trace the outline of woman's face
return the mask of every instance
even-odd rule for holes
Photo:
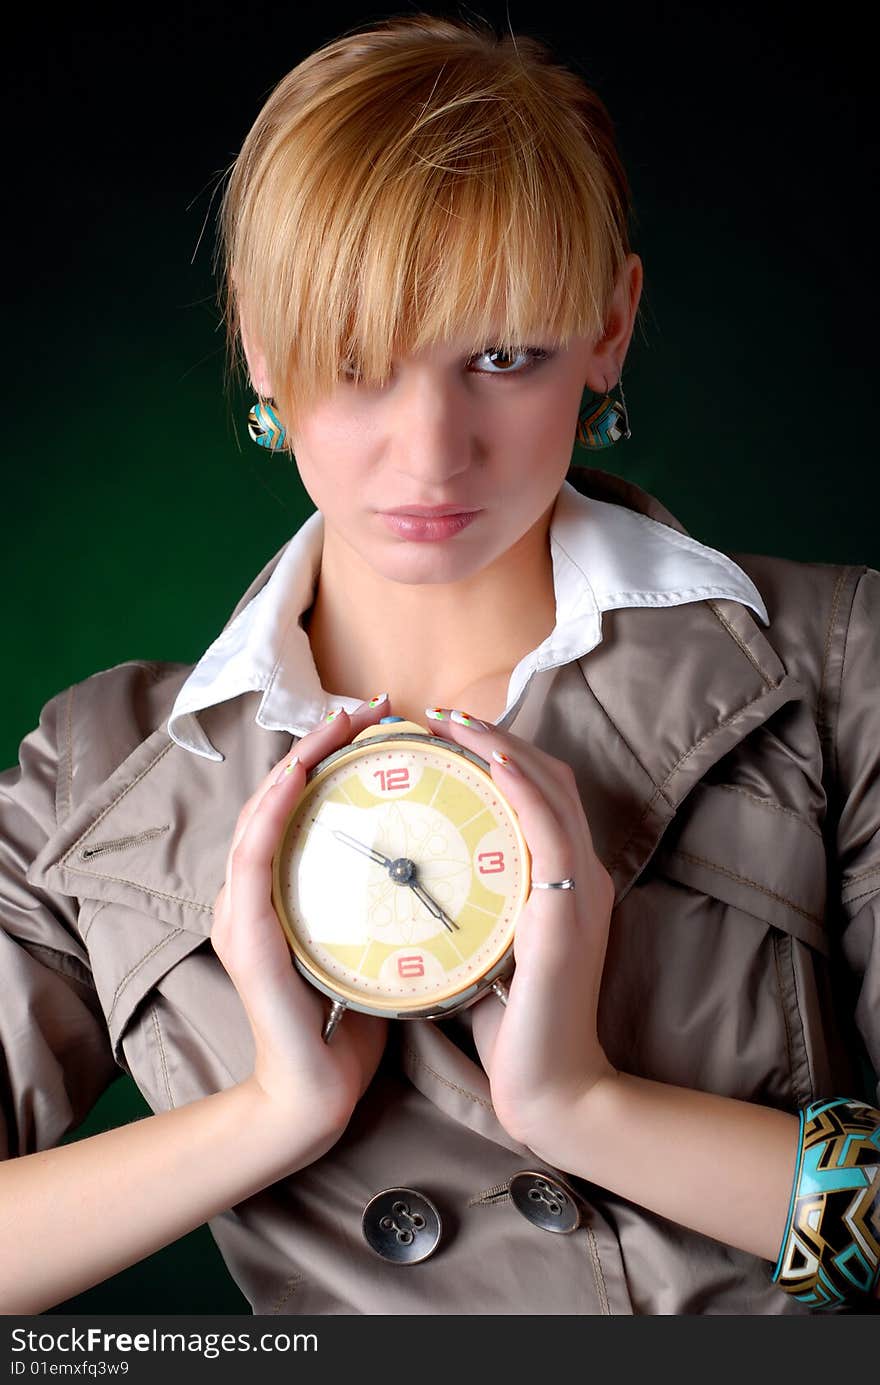
[[[518,353],[503,357],[490,341],[483,353],[469,355],[461,341],[451,341],[393,361],[390,380],[378,387],[344,379],[302,419],[291,440],[302,483],[325,522],[325,538],[346,543],[373,571],[389,580],[406,583],[446,583],[466,579],[499,558],[532,531],[553,504],[570,465],[578,413],[585,386],[598,392],[616,385],[630,339],[642,285],[642,260],[630,253],[619,275],[604,334],[597,342],[574,336],[563,349],[550,340],[536,339]],[[386,517],[390,509],[443,506],[476,512],[470,522],[430,538]],[[273,394],[261,354],[251,350],[243,323],[243,337],[254,384],[262,395]]]
[[[302,483],[330,529],[381,576],[403,583],[446,583],[469,577],[510,549],[535,525],[553,503],[570,465],[576,422],[590,356],[587,339],[573,339],[564,350],[538,339],[529,348],[505,356],[492,347],[471,357],[456,341],[393,362],[390,381],[374,388],[347,379],[307,415],[291,439]],[[476,513],[468,524],[428,537],[403,521],[390,522],[385,513],[394,508],[448,506]]]

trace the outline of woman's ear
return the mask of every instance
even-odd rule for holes
[[[239,301],[239,320],[242,344],[247,362],[251,382],[256,392],[263,398],[273,398],[273,391],[265,356],[259,342],[251,334],[248,326],[246,310],[243,304]]]
[[[640,256],[631,252],[627,257],[618,277],[604,334],[594,348],[593,359],[597,375],[598,384],[590,388],[612,388],[618,382],[634,328],[636,315],[643,285],[643,266]]]

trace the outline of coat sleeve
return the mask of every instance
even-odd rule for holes
[[[72,782],[69,732],[65,731],[72,692],[68,689],[52,698],[42,709],[38,726],[21,741],[18,766],[0,772],[0,1158],[16,1157],[55,1145],[86,1116],[102,1092],[121,1071],[115,1061],[91,975],[88,956],[76,928],[77,900],[64,895],[51,895],[28,884],[25,873],[60,820],[69,811]]]
[[[856,586],[844,644],[836,735],[834,739],[834,781],[837,787],[837,861],[841,891],[842,918],[841,953],[852,985],[855,1024],[864,1046],[866,1057],[873,1071],[866,1073],[867,1092],[838,1094],[865,1098],[880,1108],[880,570],[865,568]]]

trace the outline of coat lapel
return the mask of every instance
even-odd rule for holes
[[[616,609],[603,614],[603,642],[582,659],[558,669],[528,734],[532,742],[573,767],[597,852],[613,880],[619,903],[644,869],[689,792],[711,767],[787,702],[807,696],[804,686],[789,674],[748,608],[731,600],[704,600],[673,607]],[[225,759],[219,763],[191,754],[170,740],[164,725],[142,742],[105,781],[94,788],[48,841],[28,872],[29,883],[64,894],[125,904],[167,926],[208,937],[214,900],[223,882],[227,855],[240,807],[292,742],[288,734],[259,728],[254,720],[262,693],[253,692],[201,712],[198,717]],[[430,1021],[409,1021],[400,1053],[413,1083],[454,1118],[511,1149],[527,1153],[507,1136],[493,1114],[486,1073]],[[571,474],[572,483],[585,494],[625,505],[687,534],[681,523],[641,487],[591,467]],[[253,581],[230,616],[231,621],[265,583],[281,556],[281,549]]]

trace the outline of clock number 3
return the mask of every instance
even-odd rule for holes
[[[379,779],[381,790],[388,791],[410,788],[409,767],[400,767],[386,771],[381,769],[374,771],[374,776]]]
[[[479,853],[477,857],[478,865],[478,873],[485,874],[504,872],[504,856],[503,852],[498,850]]]

